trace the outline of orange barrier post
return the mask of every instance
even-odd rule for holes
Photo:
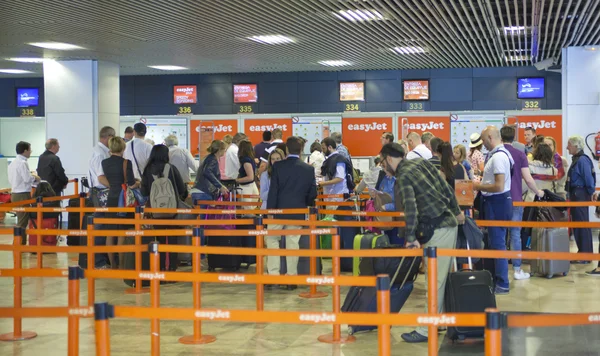
[[[484,335],[485,339],[485,356],[502,356],[502,329],[505,324],[503,321],[503,316],[497,309],[493,308],[489,308],[485,310],[486,316],[486,326]]]
[[[75,178],[71,181],[73,181],[74,185],[73,195],[77,195],[79,191],[79,179],[77,178]]]
[[[312,284],[308,293],[304,292],[299,294],[300,297],[313,299],[316,298],[322,298],[328,296],[328,294],[324,292],[317,292],[317,284]],[[318,209],[311,207],[310,209],[309,222],[310,222],[309,229],[317,229],[317,224],[316,226]],[[317,270],[317,257],[309,257],[310,265],[310,276],[317,276],[316,268]],[[310,250],[317,250],[317,235],[313,234],[309,234],[310,244]]]
[[[36,332],[28,331],[22,331],[22,317],[13,317],[13,332],[1,335],[0,336],[0,341],[18,341],[31,339],[37,336]],[[17,249],[21,244],[23,229],[19,227],[15,227],[13,231],[13,246],[17,248],[13,249],[14,269],[19,272],[22,268],[21,252]],[[22,309],[22,277],[15,275],[14,280],[13,309],[18,310]]]
[[[437,300],[438,296],[437,283],[437,247],[427,247],[424,252],[425,257],[427,257],[427,282],[428,288],[427,292],[428,296],[428,314],[438,314],[438,306]],[[438,356],[438,330],[436,325],[430,325],[428,331],[428,356]]]
[[[199,344],[205,344],[215,342],[217,337],[210,335],[202,335],[202,331],[201,320],[199,319],[193,321],[193,335],[184,336],[179,339],[179,343],[188,345]],[[201,282],[197,281],[192,282],[193,300],[193,308],[197,310],[201,310]],[[204,237],[204,230],[198,227],[193,229],[193,237],[192,242],[194,247],[200,247],[202,238]],[[201,253],[193,253],[192,260],[192,269],[194,274],[198,274],[201,273]]]
[[[95,235],[93,234],[94,228],[94,216],[89,216],[87,220],[87,246],[92,248],[95,244]],[[88,307],[94,305],[95,299],[95,279],[91,276],[87,278],[88,288]],[[90,249],[87,254],[87,270],[95,270],[95,253]]]
[[[36,206],[37,210],[36,215],[36,223],[38,231],[43,229],[43,214],[39,209],[43,208],[43,196],[42,198],[41,196],[37,198],[37,202]],[[43,254],[41,251],[37,251],[37,268],[39,269],[43,267],[43,259],[42,261]],[[37,241],[36,245],[39,247],[43,246],[42,245],[42,236],[39,232],[37,235]]]
[[[68,308],[78,308],[80,303],[80,279],[83,278],[83,270],[78,266],[70,266],[68,269]],[[77,356],[79,353],[79,316],[75,315],[68,316],[68,356]]]
[[[256,305],[257,311],[264,311],[264,284],[260,283],[256,283]],[[264,265],[264,260],[265,256],[257,255],[256,258],[256,274],[259,278],[263,275]],[[256,234],[256,245],[258,249],[264,248],[264,236],[260,234]],[[255,223],[257,231],[264,230],[263,220],[262,216],[258,216],[260,217],[255,218]]]
[[[158,251],[158,242],[152,242],[149,244],[150,264],[150,268],[152,273],[152,277],[150,284],[150,303],[152,308],[160,308],[160,281],[157,279],[160,271],[160,257]],[[151,355],[156,356],[160,355],[160,319],[153,318],[151,321]]]
[[[139,279],[139,274],[141,273],[142,265],[142,251],[138,249],[135,252],[135,270],[138,276],[134,283],[134,287],[126,289],[125,292],[127,294],[141,294],[150,292],[149,288],[142,288],[142,280]],[[134,231],[141,231],[142,217],[143,217],[144,207],[139,206],[135,208],[135,218]],[[139,234],[135,234],[135,246],[138,247],[142,245],[142,236]]]
[[[96,349],[96,356],[110,356],[110,339],[109,322],[109,318],[114,318],[114,307],[107,303],[96,303],[94,306],[95,330],[95,334],[96,340],[95,339]]]
[[[319,336],[318,339],[320,342],[334,344],[341,344],[354,342],[356,338],[350,335],[343,337],[341,335],[341,324],[333,324],[333,334],[328,334]],[[340,303],[340,286],[335,284],[332,289],[333,313],[339,313],[341,308]],[[334,279],[340,276],[340,257],[335,255],[332,259],[332,275]],[[332,236],[332,250],[336,251],[340,250],[340,237],[337,233]]]
[[[83,192],[79,194],[79,208],[81,209],[86,207],[86,202],[85,202],[87,195],[84,193]],[[83,225],[84,214],[85,213],[81,212],[79,214],[79,228],[81,229]]]
[[[383,316],[390,314],[390,279],[388,275],[377,275],[377,301],[379,314]],[[391,342],[390,325],[379,325],[378,332],[379,356],[389,356],[391,353]]]

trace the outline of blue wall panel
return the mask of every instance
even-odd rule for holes
[[[438,69],[307,72],[217,74],[126,76],[120,78],[120,102],[122,115],[172,115],[177,113],[178,106],[173,103],[173,85],[198,85],[198,104],[191,105],[193,114],[236,114],[237,106],[233,104],[233,84],[258,84],[259,104],[254,106],[254,113],[293,113],[336,112],[343,111],[345,105],[339,101],[339,81],[365,81],[365,102],[361,104],[361,111],[399,111],[403,110],[402,91],[402,79],[430,79],[430,100],[427,104],[430,111],[489,110],[512,110],[521,108],[516,98],[516,78],[524,76],[541,76],[546,78],[546,99],[541,101],[544,109],[561,109],[561,74],[537,70],[533,67],[509,67],[504,68],[460,68]],[[15,87],[40,87],[42,95],[39,106],[36,110],[37,115],[44,115],[42,78],[0,78],[0,112],[2,116],[17,116]]]

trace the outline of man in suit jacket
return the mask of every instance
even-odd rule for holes
[[[267,209],[303,209],[313,205],[317,196],[316,181],[313,167],[299,159],[302,148],[302,141],[297,137],[289,137],[286,143],[288,154],[287,159],[278,162],[273,166],[267,204]],[[280,275],[280,256],[267,256],[268,274],[273,275]],[[298,256],[286,256],[287,275],[297,275]],[[265,236],[265,247],[278,250],[281,236]],[[286,236],[286,249],[299,249],[300,235]],[[268,226],[268,230],[301,229],[301,226],[272,224]],[[285,219],[305,220],[305,215],[286,215]],[[294,285],[288,285],[287,290],[293,290],[298,287]]]
[[[47,140],[45,146],[46,150],[39,158],[37,169],[37,173],[41,179],[47,181],[52,187],[57,196],[60,195],[68,183],[68,178],[62,165],[60,158],[56,155],[59,151],[60,147],[57,139],[52,138]]]

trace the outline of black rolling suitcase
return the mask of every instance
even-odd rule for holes
[[[256,236],[241,236],[241,243],[242,247],[251,248],[256,248],[257,244]],[[251,265],[256,264],[256,255],[241,255],[242,262],[244,268],[248,269]],[[255,230],[257,226],[253,225],[240,225],[235,229],[242,230]],[[263,239],[263,236],[258,237]]]
[[[242,262],[242,256],[238,255],[207,254],[207,258],[209,270],[211,272],[218,268],[236,271],[240,269]],[[211,236],[206,238],[206,242],[207,246],[216,247],[242,247],[242,236]],[[232,235],[235,235],[235,230],[232,230]]]
[[[472,270],[472,264],[469,257],[469,264],[470,270],[461,270],[457,272],[450,273],[447,280],[445,294],[445,311],[448,313],[482,313],[488,308],[496,308],[496,303],[493,278],[490,272],[485,270],[481,271],[476,271]],[[447,336],[452,340],[463,340],[467,338],[480,338],[484,336],[484,327],[448,327],[447,332]],[[457,270],[456,260],[454,260],[455,269]]]
[[[341,249],[354,249],[354,240],[355,236],[361,233],[361,229],[358,227],[342,227],[338,229],[340,237],[340,245]],[[342,272],[353,272],[353,257],[345,257],[340,259],[340,268]],[[345,216],[337,215],[334,217],[336,221],[359,221],[357,216]],[[341,206],[336,210],[341,211],[354,211],[357,209],[354,207],[345,206]]]
[[[122,261],[120,261],[121,269],[126,270],[135,270],[135,253],[131,252],[123,253]],[[141,255],[142,257],[142,262],[141,267],[143,271],[150,271],[150,260],[148,251],[143,251]],[[124,240],[124,245],[135,245],[135,237],[127,236]],[[142,245],[148,245],[155,240],[153,237],[142,236]],[[124,279],[125,284],[135,288],[135,279]],[[150,287],[150,280],[142,280],[142,287]],[[165,262],[161,261],[161,270],[164,270],[164,263]]]
[[[67,229],[72,230],[77,230],[81,229],[80,224],[80,213],[76,212],[70,212],[67,217],[68,223]],[[77,236],[67,236],[67,246],[77,246],[81,245],[81,237]],[[68,208],[78,208],[80,204],[80,198],[75,198],[68,201]],[[94,207],[90,199],[85,199],[86,207]],[[84,221],[89,216],[92,214],[90,213],[84,215]]]

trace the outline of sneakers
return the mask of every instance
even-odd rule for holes
[[[496,286],[494,291],[495,295],[505,295],[509,294],[509,288],[503,288],[499,286]]]
[[[519,270],[514,272],[514,279],[517,280],[521,280],[528,279],[530,278],[530,274],[521,270]]]
[[[427,342],[428,338],[420,334],[416,331],[412,331],[411,333],[403,333],[401,336],[404,341],[408,343],[418,343]]]
[[[595,270],[587,271],[586,274],[587,275],[589,276],[600,277],[600,271],[597,269],[593,269]]]

